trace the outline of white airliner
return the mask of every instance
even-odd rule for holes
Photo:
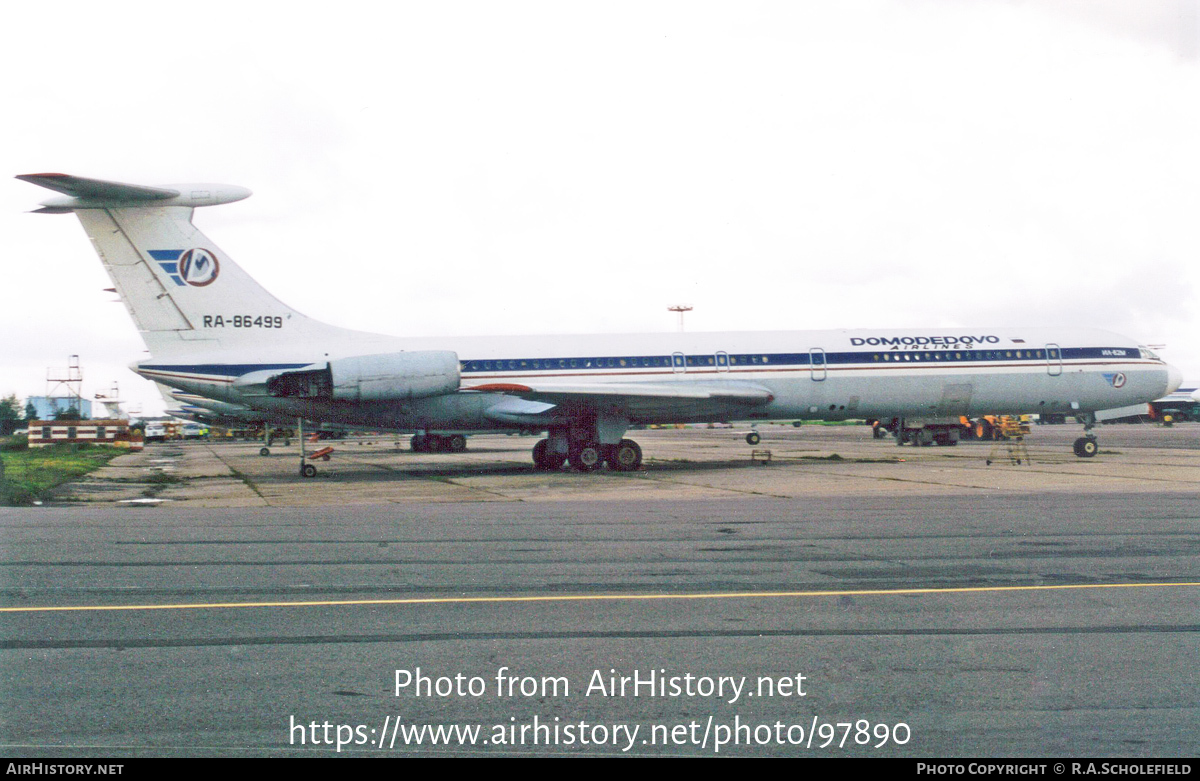
[[[1096,454],[1092,412],[1161,398],[1181,385],[1181,373],[1132,339],[1098,329],[992,328],[640,334],[451,338],[402,338],[352,331],[311,320],[270,295],[192,224],[193,208],[239,201],[251,193],[242,187],[212,184],[141,186],[56,174],[30,174],[18,178],[64,194],[43,202],[40,213],[76,213],[153,356],[131,366],[141,376],[195,395],[280,417],[367,428],[415,432],[414,445],[447,450],[452,436],[470,431],[548,431],[532,450],[537,468],[558,470],[566,462],[585,472],[607,463],[613,470],[636,470],[643,461],[639,445],[624,436],[630,425],[765,419],[876,419],[888,423],[900,442],[954,444],[949,433],[961,415],[1045,413],[1083,416],[1086,435],[1075,442],[1078,456]]]

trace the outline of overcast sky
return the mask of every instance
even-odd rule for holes
[[[667,331],[677,327],[668,305],[688,303],[687,330],[1069,325],[1104,327],[1157,346],[1193,386],[1200,381],[1200,40],[1195,0],[879,0],[859,2],[422,2],[386,3],[28,3],[5,8],[7,39],[0,51],[0,139],[8,174],[0,184],[0,394],[42,395],[47,369],[80,354],[88,397],[115,382],[150,414],[163,408],[152,386],[124,368],[145,349],[74,217],[27,214],[48,192],[8,177],[53,170],[135,183],[228,182],[254,190],[249,201],[196,211],[196,224],[278,297],[306,314],[344,326],[399,335]]]

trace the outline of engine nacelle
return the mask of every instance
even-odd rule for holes
[[[413,351],[362,356],[333,360],[322,366],[318,364],[293,371],[276,374],[265,380],[266,394],[275,397],[316,398],[353,402],[406,400],[453,393],[460,387],[460,364],[456,353],[449,351]]]
[[[458,390],[460,383],[460,363],[456,353],[449,351],[416,351],[353,357],[329,362],[332,384],[332,398],[336,400],[357,401],[382,401],[411,399],[452,393]]]

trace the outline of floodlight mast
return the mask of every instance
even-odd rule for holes
[[[684,332],[684,312],[692,311],[693,307],[689,305],[679,304],[669,307],[668,306],[668,311],[677,312],[679,315],[679,331]]]

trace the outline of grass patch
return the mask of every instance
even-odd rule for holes
[[[27,439],[27,435],[14,435],[10,436],[0,437],[0,452],[11,452],[24,451],[28,449]]]
[[[0,460],[3,464],[3,477],[0,481],[0,505],[11,506],[28,505],[46,498],[57,487],[102,466],[114,457],[130,452],[124,449],[98,445],[71,445],[65,444],[42,448],[0,451]]]

